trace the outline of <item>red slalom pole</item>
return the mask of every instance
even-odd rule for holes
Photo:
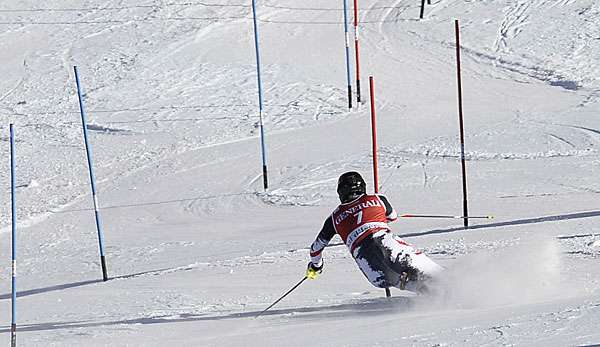
[[[360,74],[360,69],[359,46],[359,33],[358,20],[359,22],[358,15],[358,0],[354,0],[354,25],[355,51],[356,73],[357,100],[359,106],[361,102]]]
[[[370,93],[371,117],[372,137],[373,159],[373,170],[374,186],[374,190],[376,194],[379,192],[378,176],[377,151],[377,140],[376,119],[375,106],[374,85],[374,81],[372,76],[369,77]],[[389,288],[385,288],[386,297],[391,297],[391,293]]]
[[[373,162],[373,170],[374,190],[376,194],[379,192],[378,177],[377,151],[377,139],[376,116],[375,106],[374,85],[374,81],[372,76],[369,77],[371,104],[370,102],[371,108],[371,116],[372,138]]]
[[[464,218],[464,227],[468,228],[468,212],[467,193],[466,170],[465,150],[464,139],[463,110],[462,82],[461,71],[460,41],[459,20],[455,20],[456,49],[457,71],[458,99],[459,122],[460,132],[460,145],[461,155],[462,177],[463,203],[463,214],[466,218]]]

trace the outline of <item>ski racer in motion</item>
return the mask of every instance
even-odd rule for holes
[[[366,183],[358,172],[346,172],[339,177],[337,191],[341,203],[325,221],[322,228],[310,249],[310,260],[305,277],[315,279],[323,267],[322,252],[336,233],[341,237],[362,272],[372,285],[381,288],[387,288],[394,287],[419,292],[427,292],[425,282],[444,269],[423,253],[417,250],[400,238],[392,233],[387,223],[397,220],[397,213],[384,195],[366,195]]]

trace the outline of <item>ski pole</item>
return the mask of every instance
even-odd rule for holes
[[[429,215],[409,214],[405,214],[400,216],[402,218],[441,218],[462,219],[492,219],[495,217],[490,215],[486,216],[465,216],[443,215]]]
[[[257,315],[253,318],[257,318],[274,306],[289,294],[302,284],[308,277],[306,276],[301,280],[293,287],[287,292],[277,300],[268,307],[262,311]]]

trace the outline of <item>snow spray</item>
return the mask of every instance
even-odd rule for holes
[[[77,88],[81,116],[82,122],[84,139],[88,164],[90,181],[94,206],[95,218],[98,236],[102,270],[103,276],[103,280],[107,282],[108,278],[103,243],[103,237],[101,220],[100,219],[99,206],[96,189],[95,180],[93,169],[92,157],[88,139],[87,124],[85,111],[82,92],[80,82],[78,71],[76,66],[74,66],[74,70]]]
[[[493,244],[494,248],[466,255],[451,264],[440,276],[439,285],[443,294],[429,302],[434,307],[446,307],[467,309],[529,304],[542,302],[567,292],[577,292],[572,288],[566,288],[570,286],[561,274],[562,265],[561,252],[556,240],[541,241],[535,240],[525,242],[515,239],[508,245]]]

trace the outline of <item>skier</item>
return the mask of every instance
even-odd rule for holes
[[[428,290],[423,282],[434,276],[443,269],[423,253],[417,250],[392,233],[387,223],[397,220],[397,213],[384,195],[366,195],[366,183],[358,172],[346,172],[339,177],[337,191],[341,203],[326,220],[320,232],[310,248],[310,261],[307,268],[306,277],[313,279],[322,272],[323,265],[322,252],[336,233],[340,236],[349,249],[358,266],[370,283],[379,288],[395,287],[418,292],[424,292]]]

